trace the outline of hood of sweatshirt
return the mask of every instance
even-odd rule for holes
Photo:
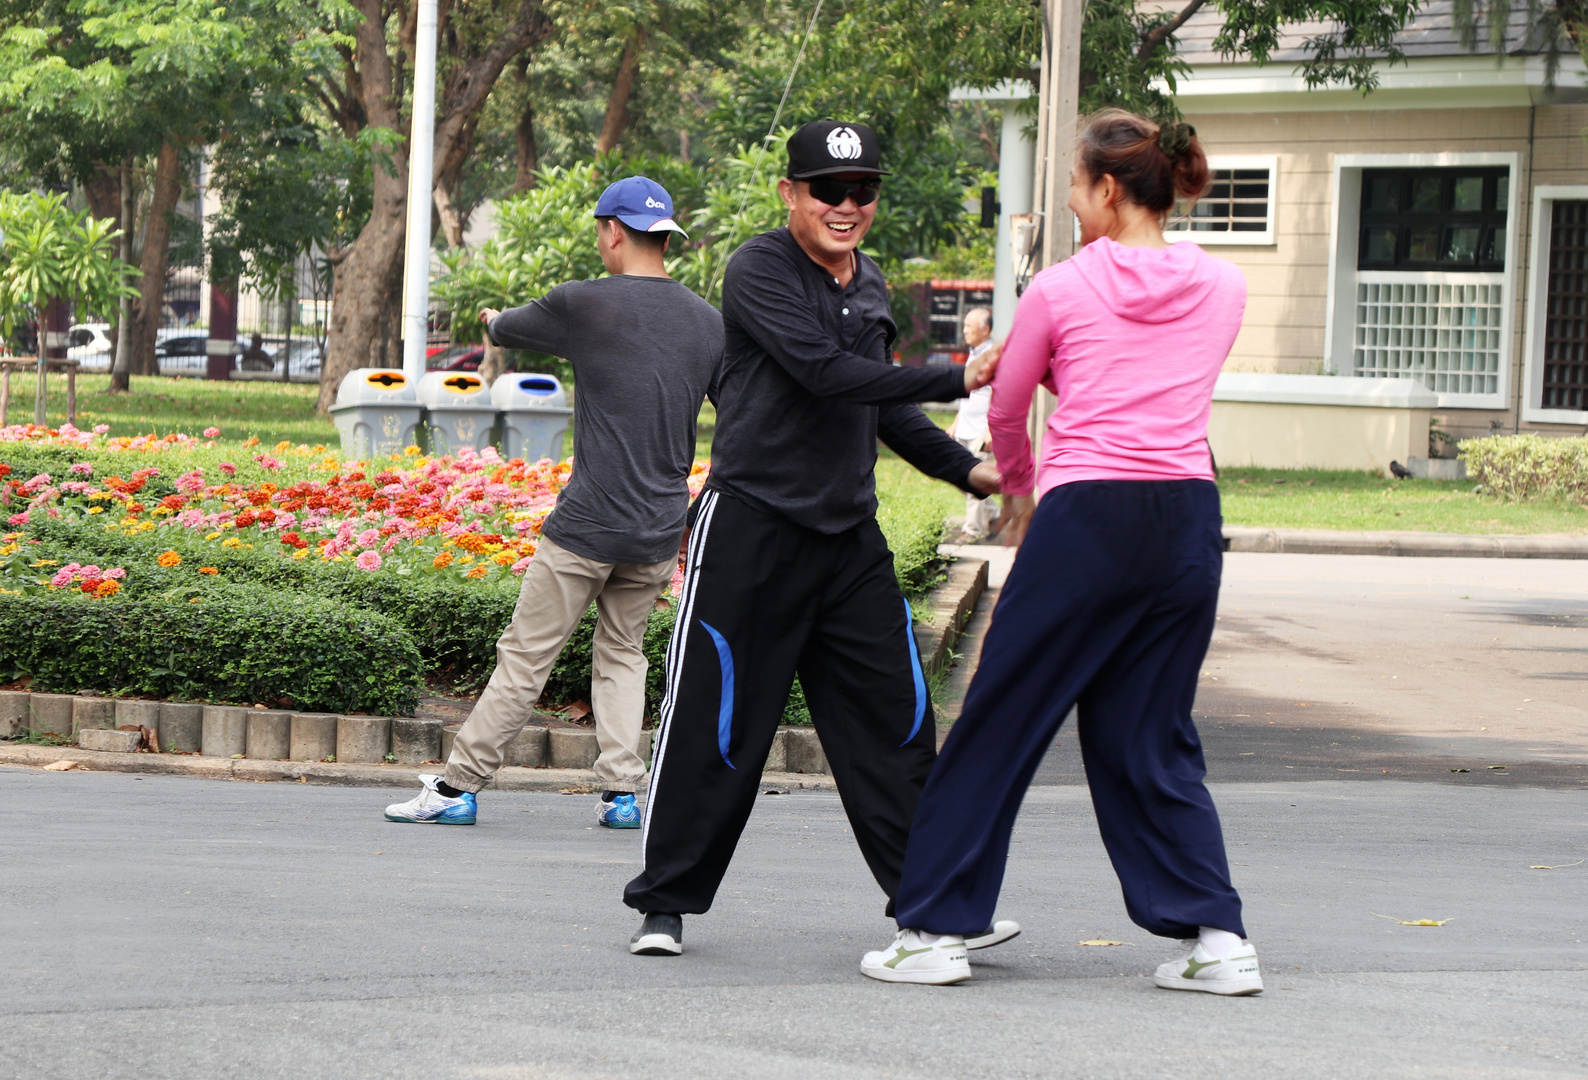
[[[1165,248],[1122,245],[1104,236],[1086,246],[1068,261],[1111,312],[1129,320],[1145,323],[1163,323],[1180,319],[1207,299],[1217,283],[1219,272],[1217,261],[1192,242],[1171,243]]]

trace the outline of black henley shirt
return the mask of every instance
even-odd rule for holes
[[[895,367],[888,358],[896,332],[884,278],[872,259],[857,252],[857,270],[846,287],[805,255],[785,227],[752,238],[730,258],[723,284],[724,353],[715,400],[718,411],[709,486],[826,535],[840,533],[873,517],[877,509],[874,474],[877,438],[920,471],[971,492],[967,477],[979,460],[926,418],[915,402],[953,400],[966,396],[963,369]]]

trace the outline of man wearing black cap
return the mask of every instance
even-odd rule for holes
[[[788,141],[789,173],[779,185],[790,223],[748,241],[730,260],[723,285],[724,347],[711,478],[693,510],[685,583],[667,663],[667,687],[644,827],[642,873],[626,887],[625,903],[647,915],[630,951],[651,956],[682,952],[682,914],[708,911],[757,795],[760,776],[797,672],[862,855],[892,903],[915,804],[935,757],[935,724],[914,639],[910,608],[895,579],[891,555],[876,519],[874,468],[878,438],[922,472],[983,495],[996,491],[998,475],[925,418],[915,402],[957,400],[992,379],[990,359],[948,369],[894,367],[888,359],[896,332],[881,271],[857,248],[873,220],[882,171],[876,136],[862,124],[821,121],[802,126]],[[968,945],[980,947],[1013,937],[1019,926],[1005,921]]]

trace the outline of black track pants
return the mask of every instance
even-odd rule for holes
[[[836,536],[814,532],[716,491],[703,494],[691,540],[681,605],[667,660],[667,688],[644,822],[642,872],[626,888],[624,902],[641,912],[702,913],[709,910],[760,789],[760,778],[796,671],[862,855],[891,902],[897,887],[912,816],[935,755],[935,722],[913,636],[909,607],[896,582],[890,551],[874,519]]]

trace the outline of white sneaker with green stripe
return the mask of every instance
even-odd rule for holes
[[[866,953],[862,959],[861,970],[863,975],[882,981],[931,985],[947,985],[965,981],[972,977],[964,937],[957,935],[941,935],[928,945],[914,929],[901,929],[888,949]]]
[[[1233,955],[1222,958],[1214,958],[1198,941],[1183,958],[1159,965],[1154,978],[1156,985],[1161,988],[1200,991],[1229,996],[1243,996],[1261,993],[1264,988],[1255,951],[1248,940],[1243,942]]]

